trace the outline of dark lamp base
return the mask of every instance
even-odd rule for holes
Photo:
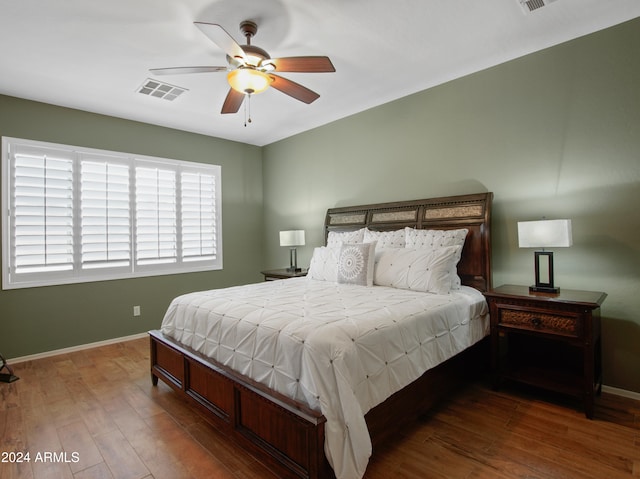
[[[559,294],[560,290],[560,287],[556,287],[538,286],[533,285],[529,287],[529,291],[531,292],[542,293],[546,293]]]
[[[0,376],[0,382],[10,383],[15,381],[19,379],[18,377],[10,373],[1,373]]]
[[[297,273],[302,271],[302,268],[292,267],[286,268],[287,272],[293,273]]]
[[[15,381],[19,379],[18,377],[13,374],[13,370],[7,364],[5,359],[0,353],[0,371],[6,370],[6,373],[0,373],[0,382],[10,383]]]

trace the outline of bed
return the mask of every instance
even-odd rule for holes
[[[151,331],[151,372],[154,385],[159,378],[204,410],[208,417],[282,477],[337,478],[362,478],[371,451],[446,395],[484,358],[489,317],[482,293],[491,287],[490,244],[491,192],[471,195],[328,209],[325,221],[326,247],[315,248],[309,276],[183,295],[171,302],[160,331]],[[428,261],[430,274],[416,276],[420,281],[397,275],[398,264]],[[454,241],[429,250],[421,241],[434,242],[434,237]],[[369,267],[362,268],[362,258]]]

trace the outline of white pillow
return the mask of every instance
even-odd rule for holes
[[[462,251],[468,231],[466,228],[449,230],[424,230],[405,227],[406,248],[421,248],[434,249],[446,246],[461,246],[451,272],[451,276],[452,280],[451,289],[460,289],[461,285],[461,280],[457,273],[457,265],[461,258]]]
[[[361,228],[361,229],[354,231],[339,232],[333,231],[329,231],[327,239],[327,247],[334,247],[339,246],[344,243],[354,244],[363,242],[365,228]]]
[[[365,286],[372,286],[373,282],[376,242],[371,243],[357,244],[342,244],[340,251],[337,270],[338,283],[343,283],[360,285]]]
[[[436,249],[420,248],[391,248],[379,250],[376,254],[376,260],[374,278],[374,284],[402,289],[442,294],[448,294],[451,289],[451,271],[455,269],[456,258],[462,246],[448,246]]]
[[[463,246],[469,229],[436,230],[418,229],[406,227],[405,229],[406,247],[413,248],[430,248],[432,249],[445,246]]]
[[[404,229],[389,231],[376,231],[365,228],[364,235],[363,243],[377,242],[377,248],[404,248],[406,243],[405,238],[406,234]]]
[[[315,280],[337,282],[338,275],[337,272],[338,259],[340,248],[338,247],[315,247],[311,259],[307,277]]]

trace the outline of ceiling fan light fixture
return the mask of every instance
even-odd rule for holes
[[[228,73],[227,78],[228,82],[233,89],[244,94],[255,94],[260,93],[267,89],[273,80],[269,75],[261,71],[249,68],[239,68]]]

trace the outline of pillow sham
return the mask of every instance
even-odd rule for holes
[[[372,286],[373,282],[376,242],[371,243],[353,244],[342,244],[338,258],[337,271],[337,279],[338,283],[353,284],[365,286]]]
[[[337,272],[338,258],[340,251],[340,247],[327,247],[323,246],[314,248],[313,254],[311,259],[307,277],[311,279],[323,281],[337,282],[338,277]]]
[[[461,246],[451,272],[451,289],[460,289],[461,285],[461,280],[457,273],[457,265],[461,258],[462,251],[468,231],[467,228],[447,230],[423,230],[406,227],[405,229],[406,247],[411,248],[421,248],[434,249],[447,246]]]
[[[418,229],[406,227],[405,229],[406,247],[415,248],[430,248],[432,249],[445,246],[454,246],[456,245],[463,246],[469,229],[464,228],[460,229],[444,230],[440,230]]]
[[[392,248],[382,249],[376,252],[376,260],[374,276],[374,284],[402,289],[442,294],[448,294],[451,289],[451,281],[452,270],[455,271],[456,258],[462,248],[461,246],[446,246],[433,249],[423,248]]]
[[[363,243],[364,234],[365,228],[361,228],[361,229],[354,231],[339,232],[331,231],[328,233],[326,246],[331,247],[335,247],[339,246],[344,243],[348,243],[352,244],[359,243]]]
[[[377,242],[377,248],[404,248],[406,242],[405,238],[406,234],[404,229],[389,231],[377,231],[366,228],[365,227],[363,243],[369,243],[375,241]]]

